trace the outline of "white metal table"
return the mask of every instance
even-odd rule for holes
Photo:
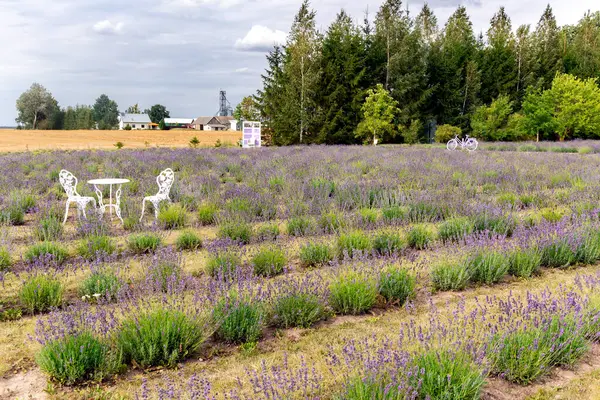
[[[98,197],[98,203],[100,211],[101,211],[103,215],[108,207],[112,218],[112,211],[114,208],[115,213],[123,224],[123,220],[121,216],[120,201],[122,189],[122,184],[131,182],[127,179],[111,178],[104,178],[102,179],[93,179],[88,181],[88,184],[94,185],[95,192]],[[109,204],[104,204],[102,191],[97,187],[100,185],[109,185],[110,187]],[[115,203],[113,203],[112,195],[113,191],[113,185],[118,185],[117,189],[115,193]]]

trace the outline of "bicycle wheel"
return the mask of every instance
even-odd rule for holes
[[[477,140],[473,138],[469,138],[466,143],[466,146],[467,150],[471,151],[475,151],[477,149],[478,145],[478,144]]]
[[[458,143],[456,139],[451,139],[447,144],[447,149],[451,151],[456,150],[457,146],[458,148]]]

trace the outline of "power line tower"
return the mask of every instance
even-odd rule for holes
[[[219,101],[219,111],[217,112],[217,116],[230,116],[233,114],[233,110],[226,96],[226,91],[222,90],[220,90]]]

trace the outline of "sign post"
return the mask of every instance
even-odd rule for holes
[[[261,123],[253,121],[243,121],[243,130],[242,147],[244,148],[261,147]]]

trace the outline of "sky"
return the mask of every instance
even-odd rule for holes
[[[143,109],[158,103],[165,105],[173,117],[188,118],[215,115],[218,110],[219,90],[226,90],[228,98],[233,107],[246,95],[254,93],[261,85],[261,74],[266,66],[266,52],[276,44],[284,43],[295,14],[300,6],[300,0],[0,0],[0,41],[2,49],[0,60],[0,125],[14,126],[17,114],[14,101],[34,82],[40,83],[52,93],[62,107],[79,104],[92,104],[103,92],[117,102],[121,111],[136,103]],[[587,10],[600,11],[598,0],[430,0],[430,4],[441,27],[459,4],[466,6],[476,33],[487,30],[490,19],[502,4],[511,18],[514,30],[520,24],[530,23],[534,28],[547,3],[552,6],[559,25],[576,23]],[[367,7],[373,17],[383,0],[312,0],[312,6],[317,10],[317,26],[324,32],[342,7],[358,21],[362,21]],[[424,2],[411,0],[408,6],[410,12],[415,16]]]

